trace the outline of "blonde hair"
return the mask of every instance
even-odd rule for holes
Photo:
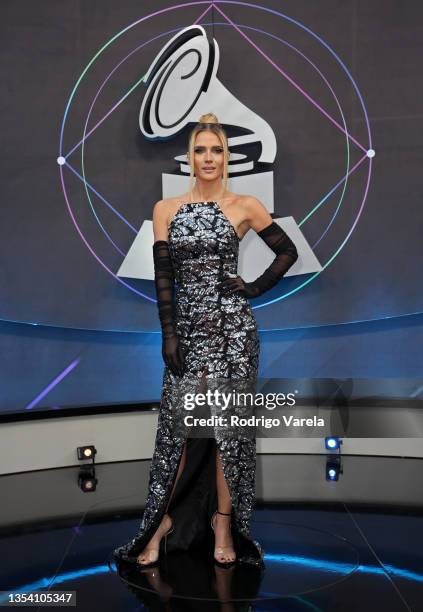
[[[199,122],[192,130],[189,137],[189,144],[188,148],[189,154],[190,165],[189,194],[191,203],[193,196],[192,196],[194,176],[194,147],[197,134],[205,130],[210,131],[217,135],[221,142],[224,154],[223,183],[223,188],[221,196],[225,193],[227,188],[229,152],[228,143],[226,133],[219,122],[217,116],[212,113],[208,113],[200,116]]]

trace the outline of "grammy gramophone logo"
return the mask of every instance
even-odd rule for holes
[[[220,58],[219,46],[216,40],[209,41],[203,26],[193,25],[182,30],[167,42],[153,61],[143,79],[147,89],[140,108],[139,124],[142,134],[153,143],[168,140],[198,121],[199,116],[211,111],[215,113],[223,125],[229,126],[242,134],[228,138],[230,155],[228,169],[228,190],[254,195],[267,207],[274,220],[286,231],[296,245],[300,257],[285,276],[318,272],[323,269],[292,216],[279,218],[274,213],[274,177],[272,169],[256,171],[258,163],[271,165],[277,156],[277,144],[274,132],[269,123],[235,97],[223,84],[217,76]],[[154,280],[154,273],[152,252],[153,234],[152,220],[145,219],[116,275],[122,277]],[[238,273],[248,282],[254,280],[273,259],[274,255],[253,231],[248,231],[240,244]],[[185,153],[174,158],[179,164],[179,172],[162,174],[163,198],[172,197],[187,191],[190,169]],[[250,158],[241,148],[253,144],[259,144],[260,156],[255,160]]]

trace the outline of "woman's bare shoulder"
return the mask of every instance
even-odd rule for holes
[[[168,225],[171,219],[181,204],[189,200],[187,194],[182,194],[181,196],[177,196],[168,198],[164,198],[156,202],[153,207],[153,221],[159,224],[163,223],[164,224]]]
[[[153,207],[153,214],[157,214],[161,216],[166,213],[171,211],[172,209],[175,205],[177,201],[177,198],[163,198],[163,199],[156,201],[156,202]]]
[[[184,202],[188,201],[189,195],[187,194],[181,194],[183,195],[173,197],[165,198],[157,201],[154,205],[153,210],[156,208],[162,210],[167,210],[169,211],[176,206],[180,205]]]
[[[239,196],[240,202],[248,206],[249,205],[254,205],[258,203],[259,203],[261,204],[260,200],[254,196],[249,194],[240,194]]]
[[[260,202],[256,197],[249,194],[243,194],[233,193],[233,192],[228,194],[229,198],[241,206],[247,207],[252,205],[256,202]]]
[[[243,206],[243,207],[251,212],[263,210],[267,210],[264,204],[256,197],[248,194],[240,195],[240,202]]]
[[[267,208],[257,197],[250,195],[241,195],[240,204],[242,206],[245,217],[250,227],[257,231],[259,231],[272,222],[272,218]]]

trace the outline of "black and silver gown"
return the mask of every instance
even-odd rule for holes
[[[238,562],[262,566],[264,553],[259,543],[250,537],[250,520],[255,497],[256,439],[232,428],[229,434],[216,426],[213,436],[196,438],[179,434],[175,424],[181,411],[175,391],[181,379],[165,366],[155,446],[151,464],[148,494],[138,533],[132,540],[114,551],[115,559],[134,562],[160,524],[173,489],[185,441],[187,445],[186,462],[167,510],[173,519],[174,531],[168,536],[167,551],[187,551],[198,547],[213,550],[214,537],[209,521],[217,505],[215,451],[218,446],[224,474],[232,500],[231,532]],[[237,274],[238,256],[240,239],[233,226],[216,201],[182,203],[169,224],[168,240],[175,280],[174,322],[184,356],[184,375],[198,380],[199,378],[254,382],[257,378],[259,355],[259,342],[256,322],[248,299],[237,292],[225,296],[216,286],[228,273]]]

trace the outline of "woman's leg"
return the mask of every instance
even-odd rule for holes
[[[172,525],[172,518],[166,513],[174,492],[177,483],[181,474],[182,474],[186,461],[186,447],[187,443],[185,441],[180,462],[176,478],[166,509],[165,513],[158,528],[151,539],[150,539],[145,548],[138,556],[138,561],[142,564],[147,564],[155,560],[158,556],[158,552],[150,553],[147,549],[158,551],[162,536],[169,530]]]
[[[232,503],[229,491],[226,480],[224,475],[223,468],[221,460],[220,453],[218,446],[216,444],[216,480],[218,500],[218,509],[220,512],[231,513]]]
[[[215,548],[225,548],[214,556],[221,562],[227,562],[234,561],[236,557],[233,547],[233,542],[230,530],[230,525],[231,517],[216,513],[213,520],[215,535]],[[227,514],[231,513],[232,506],[232,502],[230,494],[223,470],[219,449],[216,445],[216,482],[218,502],[218,510],[223,513]]]
[[[184,469],[186,461],[186,454],[187,442],[185,441],[179,466],[177,474],[173,488],[168,502],[166,508],[166,512],[167,512],[169,505],[171,501],[178,481]]]

